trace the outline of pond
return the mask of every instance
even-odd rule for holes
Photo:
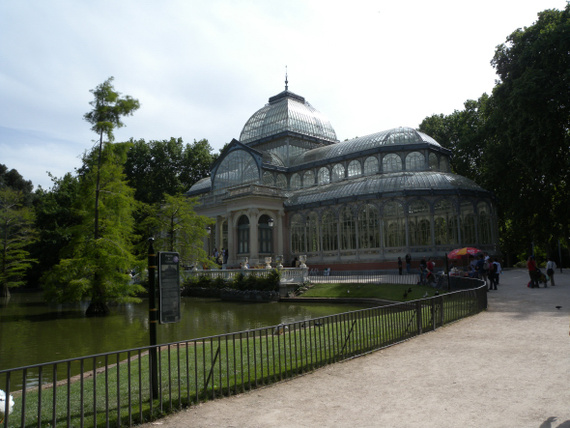
[[[100,317],[85,317],[86,304],[64,305],[49,305],[43,302],[40,293],[13,293],[9,300],[0,299],[0,370],[106,352],[123,350],[149,345],[148,300],[138,304],[126,304],[111,306],[111,315]],[[367,306],[325,303],[246,303],[224,302],[217,299],[182,298],[181,309],[181,319],[180,323],[157,325],[157,343],[165,343],[204,337],[262,327],[294,322],[360,309]]]

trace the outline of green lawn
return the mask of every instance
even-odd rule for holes
[[[435,295],[437,291],[433,287],[420,285],[392,284],[376,284],[370,283],[366,284],[358,283],[332,283],[330,284],[314,284],[305,292],[299,297],[315,297],[338,298],[374,298],[393,301],[406,301],[419,299],[424,297],[430,297]],[[444,292],[440,291],[440,294]]]

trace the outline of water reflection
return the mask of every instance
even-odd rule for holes
[[[41,295],[36,293],[14,293],[10,300],[0,301],[0,370],[106,352],[149,345],[148,303],[118,305],[111,307],[111,314],[104,317],[85,317],[86,305],[47,305],[41,301]],[[165,343],[287,323],[359,309],[363,306],[333,304],[245,303],[224,302],[213,299],[183,298],[181,306],[181,322],[173,324],[159,325],[157,333],[159,343]]]

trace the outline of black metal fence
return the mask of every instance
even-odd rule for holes
[[[293,323],[161,345],[157,346],[158,389],[153,392],[150,346],[0,371],[0,388],[13,397],[14,405],[10,413],[5,416],[2,427],[29,427],[62,426],[73,427],[130,426],[155,419],[165,414],[205,400],[228,396],[295,376],[322,366],[390,346],[459,319],[479,313],[487,307],[487,286],[443,294],[429,298],[350,312]],[[2,411],[8,410],[8,399]]]

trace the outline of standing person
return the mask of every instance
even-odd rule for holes
[[[555,262],[553,261],[551,257],[548,257],[546,267],[546,272],[551,282],[551,286],[555,286],[554,274],[557,266]]]
[[[223,248],[222,251],[222,269],[227,269],[228,257],[229,253],[227,248]]]
[[[488,264],[489,268],[488,272],[489,282],[489,290],[497,290],[497,289],[498,279],[497,281],[498,274],[496,270],[496,267],[494,259],[490,258],[489,257]]]
[[[495,267],[495,279],[497,286],[499,283],[500,275],[502,272],[502,267],[500,262],[498,258],[496,260],[495,258],[493,263]]]
[[[420,271],[420,284],[422,284],[425,282],[427,265],[425,258],[426,257],[422,257],[422,258],[420,261],[419,267]]]
[[[402,261],[401,257],[398,257],[398,267],[399,275],[402,275]]]
[[[538,275],[538,269],[536,265],[535,259],[533,255],[530,255],[527,261],[527,267],[529,274],[531,286],[531,288],[539,288]]]
[[[411,272],[411,256],[408,252],[408,254],[406,254],[405,259],[406,264],[407,274],[410,274]]]
[[[429,259],[428,257],[427,266],[426,264],[428,282],[435,282],[435,276],[434,272],[435,268],[435,264],[430,257]]]

